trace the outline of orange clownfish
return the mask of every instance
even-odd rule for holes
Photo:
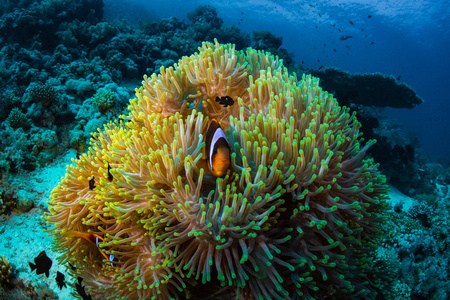
[[[230,165],[230,160],[231,150],[227,139],[223,130],[220,126],[216,119],[212,119],[208,127],[206,135],[206,144],[205,148],[206,152],[206,158],[209,169],[214,176],[219,177],[223,177],[226,173]]]
[[[95,234],[91,233],[87,233],[76,231],[71,230],[64,233],[63,234],[63,235],[68,236],[73,236],[82,238],[86,240],[92,244],[96,246],[99,251],[106,260],[108,260],[113,268],[118,268],[112,264],[114,263],[112,262],[117,262],[117,259],[112,254],[108,256],[99,246],[99,241],[103,242],[104,240],[103,238]]]

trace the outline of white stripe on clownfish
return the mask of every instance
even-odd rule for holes
[[[207,158],[208,166],[212,174],[217,177],[221,177],[225,175],[230,165],[231,160],[230,155],[231,150],[227,139],[225,134],[216,119],[212,119],[208,127],[206,137],[206,154]]]

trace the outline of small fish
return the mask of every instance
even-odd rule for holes
[[[41,274],[45,273],[47,278],[49,277],[49,271],[52,265],[52,263],[51,259],[47,256],[45,251],[42,251],[34,260],[34,264],[30,262],[29,261],[29,265],[31,269],[33,272],[36,268],[36,274]]]
[[[225,96],[221,97],[216,97],[216,100],[214,100],[225,107],[232,106],[234,104],[234,100],[230,97],[228,96]]]
[[[353,37],[348,35],[344,35],[340,37],[340,40],[346,40],[351,38]]]
[[[372,18],[372,15],[368,15],[368,18]]]
[[[371,43],[372,44],[374,44],[373,40]]]
[[[65,280],[65,276],[62,273],[58,271],[57,273],[56,280],[57,284],[61,291],[63,287],[66,287],[66,284],[64,278]]]
[[[69,230],[69,231],[64,232],[63,235],[71,237],[79,237],[84,239],[96,246],[100,253],[104,258],[110,262],[111,267],[115,268],[119,268],[115,266],[114,267],[113,262],[119,261],[112,254],[108,256],[99,246],[99,241],[103,242],[105,240],[104,239],[96,234],[80,232],[80,231]],[[110,250],[110,247],[107,247],[108,250]]]
[[[90,190],[94,190],[95,186],[95,178],[93,175],[92,179],[89,180],[89,188]]]
[[[80,153],[78,151],[76,154],[76,159],[79,159],[80,157]]]
[[[80,277],[78,277],[78,283],[75,283],[76,290],[80,296],[81,296],[83,300],[92,300],[92,297],[86,293],[85,288],[82,284],[82,278]]]
[[[348,22],[352,25],[353,25],[355,24],[351,21]]]
[[[108,175],[108,179],[111,183],[112,182],[114,177],[113,176],[110,171],[111,169],[108,161],[108,167],[107,171]]]
[[[226,173],[230,165],[231,160],[230,155],[231,150],[228,142],[224,132],[217,121],[218,120],[212,119],[208,127],[206,135],[206,156],[208,167],[213,175],[217,177],[223,177]]]
[[[401,80],[402,75],[399,75],[397,78],[397,80]]]

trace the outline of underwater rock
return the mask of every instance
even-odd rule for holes
[[[326,90],[334,94],[341,105],[360,104],[367,106],[374,106],[400,108],[412,108],[424,102],[415,92],[412,88],[403,83],[398,82],[393,76],[388,76],[377,73],[369,74],[353,74],[334,68],[325,68],[320,70],[309,70],[312,75],[320,78],[320,84]]]

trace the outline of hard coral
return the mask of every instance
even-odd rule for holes
[[[106,112],[106,111],[114,109],[115,104],[117,99],[117,95],[113,92],[109,90],[104,90],[96,93],[92,98],[92,104],[98,107],[98,109],[102,112]]]
[[[6,257],[0,256],[0,288],[6,287],[10,283],[12,276],[12,267]]]
[[[11,110],[7,120],[10,126],[15,129],[20,128],[24,128],[26,129],[30,127],[31,123],[31,120],[18,108],[16,107]]]
[[[317,299],[347,297],[349,293],[355,298],[375,298],[365,274],[371,264],[369,257],[378,241],[383,217],[387,187],[374,162],[364,158],[366,151],[374,142],[361,146],[360,122],[318,85],[318,79],[304,74],[301,80],[290,74],[279,59],[267,53],[249,48],[244,52],[235,50],[234,45],[203,43],[198,53],[181,59],[174,67],[160,69],[160,75],[145,76],[142,87],[136,90],[136,98],[131,101],[127,121],[111,123],[93,137],[91,149],[68,167],[66,176],[52,192],[46,221],[52,225],[56,248],[62,252],[61,261],[74,264],[74,276],[81,276],[88,292],[96,299],[137,299],[200,298]],[[217,119],[224,130],[232,151],[230,168],[223,178],[215,178],[205,166],[205,133],[212,118]],[[103,240],[97,246],[82,237],[93,233]],[[215,99],[228,96],[235,101],[228,106]],[[103,254],[114,255],[114,260],[104,261]]]
[[[31,98],[33,102],[39,102],[43,104],[44,106],[48,106],[52,104],[52,102],[56,100],[57,96],[57,93],[56,88],[49,84],[33,83],[35,84],[30,85],[29,89],[29,93]]]

